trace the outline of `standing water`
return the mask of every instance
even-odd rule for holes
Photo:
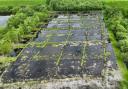
[[[11,16],[0,16],[0,26],[6,26],[7,22],[10,17]]]

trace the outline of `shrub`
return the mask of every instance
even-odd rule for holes
[[[118,41],[121,40],[126,39],[128,34],[124,32],[116,32],[116,38]]]
[[[37,16],[31,16],[33,17],[28,17],[25,19],[23,24],[19,24],[21,25],[19,26],[22,30],[23,28],[23,30],[25,34],[29,33],[34,30],[35,30],[35,29],[37,26],[39,22],[39,17]]]
[[[97,10],[102,9],[103,6],[102,5],[101,1],[95,0],[48,0],[47,3],[48,4],[54,9],[52,10],[65,11],[73,11],[80,10],[78,11],[91,10]]]
[[[16,14],[19,10],[21,7],[20,6],[16,6],[11,9],[12,14]]]
[[[118,43],[118,44],[120,48],[121,52],[128,52],[128,39],[124,39],[126,40],[120,40]]]
[[[46,4],[49,5],[51,0],[46,0]]]
[[[13,13],[17,13],[16,14],[11,16],[12,17],[8,20],[7,27],[6,26],[5,30],[2,28],[0,28],[0,54],[8,54],[12,49],[12,44],[15,43],[13,44],[20,42],[23,38],[24,34],[25,35],[31,34],[31,32],[36,30],[38,29],[36,29],[41,21],[47,20],[49,16],[49,12],[48,12],[46,7],[43,5],[36,6],[38,5],[34,6],[23,6],[21,7],[22,8],[16,7],[12,9],[10,8]]]
[[[32,7],[34,11],[35,10],[37,12],[42,12],[46,10],[48,8],[44,5],[36,5]]]
[[[10,40],[6,39],[2,39],[1,41],[0,39],[0,54],[7,54],[11,52],[12,50],[12,45]]]
[[[19,9],[18,13],[23,13],[27,15],[28,16],[33,16],[34,12],[35,11],[31,8],[27,6],[25,7],[21,7],[23,8]]]
[[[116,31],[121,32],[127,32],[127,30],[123,25],[119,24],[117,24],[116,27]]]
[[[35,11],[34,16],[38,16],[40,21],[41,21],[45,20],[49,17],[48,12],[36,12]]]
[[[2,27],[0,27],[0,28],[0,39],[2,39],[4,34],[8,31],[4,28]]]
[[[128,63],[128,52],[124,52],[126,53],[121,53],[122,58],[123,56],[124,61],[127,61]]]
[[[27,16],[23,13],[16,13],[18,14],[14,15],[9,19],[7,24],[8,28],[18,28],[20,24],[23,24],[25,19],[26,19]]]
[[[20,35],[21,35],[19,30],[16,29],[12,29],[9,31],[4,35],[5,39],[8,39],[12,42],[16,42],[14,43],[19,42]]]
[[[128,18],[128,9],[122,9],[122,14],[123,12],[124,17]]]
[[[14,7],[8,6],[2,6],[4,7],[0,7],[0,14],[3,15],[7,15],[12,13],[11,9]]]

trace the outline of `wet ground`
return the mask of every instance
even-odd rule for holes
[[[111,44],[112,43],[108,43],[108,34],[103,22],[103,17],[101,13],[100,12],[96,13],[91,12],[93,13],[91,14],[87,13],[83,14],[62,14],[58,15],[58,17],[49,22],[48,27],[43,30],[39,33],[38,37],[36,38],[34,42],[27,46],[18,57],[16,62],[14,62],[2,76],[3,82],[12,82],[30,80],[43,80],[56,79],[60,79],[78,77],[83,77],[86,73],[86,75],[90,75],[100,77],[104,68],[108,67],[112,69],[117,69],[116,60]]]

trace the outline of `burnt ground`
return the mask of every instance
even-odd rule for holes
[[[109,66],[107,67],[115,69],[117,68],[116,61],[116,59],[110,42],[109,44],[107,40],[108,38],[107,31],[104,26],[104,30],[103,28],[104,24],[103,21],[102,16],[100,13],[96,14],[90,14],[86,13],[86,14],[77,15],[77,14],[66,15],[62,14],[60,15],[56,18],[49,22],[49,23],[46,29],[41,31],[37,38],[35,39],[34,44],[29,45],[25,48],[24,48],[22,52],[18,57],[16,61],[11,65],[3,75],[2,77],[2,81],[5,82],[12,82],[30,80],[43,80],[56,79],[71,78],[76,76],[79,77],[83,77],[84,74],[95,76],[101,76],[102,71],[106,66],[104,65],[108,62],[110,62]],[[106,55],[107,59],[105,62],[105,56]],[[104,55],[104,49],[106,49],[105,53]],[[41,44],[43,45],[38,45]]]

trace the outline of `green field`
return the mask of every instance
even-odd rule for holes
[[[17,6],[28,5],[32,5],[41,4],[45,4],[45,0],[0,0],[0,6]]]
[[[115,7],[123,9],[128,9],[128,0],[123,1],[119,0],[121,1],[106,1],[105,4],[109,6]]]
[[[16,6],[29,5],[43,4],[45,4],[46,0],[0,0],[0,7],[3,6]],[[127,9],[128,7],[128,0],[100,0],[98,1],[102,1],[107,5],[116,7],[123,8]]]

